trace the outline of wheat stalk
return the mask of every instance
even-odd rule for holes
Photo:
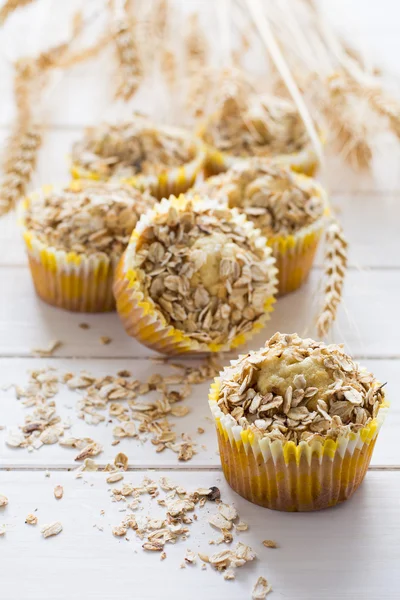
[[[26,189],[36,165],[37,153],[42,141],[42,136],[40,128],[27,122],[23,129],[19,128],[9,140],[7,158],[4,167],[4,175],[0,187],[0,216],[4,215],[12,209],[20,198],[26,193]]]
[[[3,6],[0,10],[0,24],[4,24],[6,20],[14,11],[27,5],[33,2],[35,0],[7,0]]]
[[[91,47],[74,53],[70,52],[70,45],[82,31],[83,27],[81,21],[75,18],[72,36],[68,42],[56,46],[32,58],[21,59],[15,64],[14,92],[18,111],[14,132],[6,144],[2,179],[0,183],[0,217],[12,209],[20,198],[25,194],[37,161],[37,154],[42,142],[42,129],[37,124],[39,120],[38,115],[34,118],[33,113],[40,109],[43,91],[48,81],[49,74],[52,69],[64,67],[72,65],[96,54],[104,47],[104,38]]]
[[[116,98],[121,98],[125,101],[130,100],[138,88],[142,79],[143,73],[143,69],[135,39],[136,35],[136,19],[132,16],[128,15],[126,2],[119,4],[115,10],[114,19],[112,30],[116,50],[118,70],[117,71],[117,81]]]
[[[337,312],[342,296],[343,286],[347,265],[347,245],[341,226],[335,221],[329,225],[326,232],[325,245],[326,250],[324,260],[325,268],[324,272],[325,282],[323,306],[317,320],[317,329],[319,337],[325,337],[329,331],[336,318]]]

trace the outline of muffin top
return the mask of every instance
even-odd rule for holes
[[[166,167],[178,166],[188,162],[194,158],[195,150],[194,142],[187,136],[185,131],[170,129],[166,127],[158,127],[146,117],[135,113],[132,119],[116,124],[103,123],[96,127],[88,128],[83,139],[74,144],[72,151],[73,162],[99,174],[104,177],[130,177],[140,173],[147,175],[157,174]]]
[[[294,173],[290,168],[265,159],[251,158],[236,165],[226,172],[210,178],[194,188],[194,192],[214,199],[223,205],[236,208],[241,212],[259,228],[265,236],[284,235],[292,234],[316,221],[323,216],[326,202],[322,189],[314,179]]]
[[[75,190],[68,188],[47,192],[40,191],[29,199],[24,219],[24,225],[39,241],[58,250],[88,254],[103,253],[109,256],[120,256],[127,245],[131,234],[141,214],[154,205],[155,200],[148,192],[143,193],[131,187],[110,183],[93,184],[80,186]]]
[[[272,440],[310,441],[316,436],[335,439],[344,432],[357,432],[375,418],[384,400],[383,386],[370,373],[363,369],[348,356],[339,345],[328,345],[308,339],[302,339],[297,334],[289,335],[277,333],[261,349],[240,357],[224,370],[220,379],[218,405],[224,414],[229,415],[245,429],[249,429],[262,437],[268,437]]]
[[[224,97],[217,110],[209,118],[202,132],[204,141],[221,151],[240,157],[261,156],[275,156],[281,154],[290,154],[302,150],[308,143],[308,137],[302,120],[298,113],[296,106],[288,100],[275,96],[238,93]]]
[[[189,200],[182,195],[178,198],[171,197],[169,201],[165,200],[139,222],[127,252],[128,263],[137,271],[142,290],[147,300],[151,301],[167,323],[201,344],[229,344],[237,335],[250,331],[257,321],[263,322],[266,318],[266,305],[276,291],[276,273],[275,262],[264,240],[243,215],[226,208],[215,208],[208,203]]]

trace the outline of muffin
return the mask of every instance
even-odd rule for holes
[[[21,203],[20,218],[32,276],[37,294],[45,301],[54,306],[78,312],[101,312],[115,310],[115,303],[112,291],[114,271],[140,215],[153,206],[156,201],[151,195],[130,187],[111,183],[93,183],[89,185],[76,185],[72,188],[58,189],[47,188],[33,194]]]
[[[284,98],[268,95],[255,95],[242,92],[225,96],[218,108],[199,129],[198,134],[208,147],[205,168],[206,177],[225,171],[238,162],[249,157],[275,158],[281,164],[290,166],[293,170],[312,176],[318,167],[318,158],[310,142],[302,120],[295,105]]]
[[[272,509],[288,511],[311,511],[333,506],[349,498],[362,482],[370,462],[375,442],[387,409],[383,385],[371,374],[357,364],[337,345],[327,345],[297,336],[277,333],[261,349],[239,357],[216,378],[210,390],[209,404],[216,423],[222,467],[227,481],[236,492],[252,502]]]
[[[215,208],[207,202],[201,202],[181,196],[164,200],[140,219],[118,267],[114,288],[118,311],[127,332],[152,349],[168,354],[211,352],[231,349],[243,343],[268,320],[273,305],[277,282],[275,262],[270,249],[252,223],[236,211],[225,208]]]
[[[200,141],[183,130],[167,127],[158,127],[147,118],[136,113],[131,119],[114,125],[106,123],[87,129],[84,138],[72,147],[72,177],[99,180],[116,179],[142,190],[148,190],[158,199],[183,192],[193,185],[196,176],[202,169],[205,157],[203,145]]]
[[[253,158],[239,163],[226,172],[210,178],[193,189],[193,193],[213,199],[216,203],[233,208],[246,215],[262,233],[266,237],[276,259],[279,273],[279,286],[278,290],[280,295],[296,290],[306,279],[310,271],[329,211],[326,193],[316,180],[294,172],[287,166],[265,159]]]

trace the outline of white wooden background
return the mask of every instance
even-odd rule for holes
[[[189,489],[217,484],[226,502],[233,502],[251,528],[239,538],[256,549],[259,559],[239,570],[236,582],[227,582],[212,570],[202,571],[198,567],[179,569],[187,547],[209,553],[210,528],[203,517],[193,526],[189,541],[168,547],[168,560],[143,552],[132,534],[130,542],[113,538],[110,528],[120,521],[117,504],[111,504],[104,474],[94,473],[77,480],[72,472],[75,452],[55,445],[31,453],[5,445],[6,431],[16,429],[24,418],[25,409],[6,385],[27,380],[27,370],[46,365],[72,371],[87,370],[102,376],[126,368],[142,378],[158,370],[169,371],[150,360],[154,354],[125,335],[116,315],[72,315],[47,306],[35,297],[13,214],[0,221],[0,385],[5,387],[0,393],[0,439],[0,493],[9,497],[9,505],[0,511],[0,525],[6,525],[7,534],[0,538],[0,596],[1,600],[158,599],[250,599],[250,591],[259,574],[268,577],[274,589],[272,597],[288,600],[370,600],[399,598],[400,580],[400,453],[398,443],[400,411],[396,387],[400,364],[400,330],[399,307],[400,273],[400,187],[397,149],[391,140],[384,140],[373,177],[356,177],[335,160],[329,163],[327,182],[350,243],[350,266],[343,303],[332,340],[345,343],[348,350],[388,384],[391,410],[376,447],[367,479],[354,498],[338,508],[314,514],[287,514],[268,511],[244,501],[226,486],[220,469],[214,432],[208,413],[206,384],[198,387],[188,402],[190,415],[175,422],[177,431],[191,433],[200,449],[190,463],[179,463],[173,453],[155,454],[153,446],[129,439],[112,448],[112,426],[89,426],[75,418],[76,395],[63,389],[56,399],[60,414],[73,420],[71,435],[92,437],[104,444],[104,452],[96,459],[101,465],[112,460],[118,449],[129,454],[130,470],[124,480],[138,483],[150,468],[154,479],[166,474]],[[69,180],[65,157],[84,126],[109,114],[110,62],[106,55],[101,63],[77,68],[62,80],[48,103],[49,126],[34,185]],[[324,0],[329,16],[361,43],[398,78],[400,8],[396,0]],[[41,13],[35,5],[11,19],[0,35],[0,140],[7,138],[14,113],[9,60],[36,48],[45,24],[47,37],[53,40],[60,20],[56,1],[41,0]],[[251,345],[256,348],[275,330],[312,334],[311,323],[316,309],[315,298],[321,271],[320,258],[306,287],[279,302],[267,329]],[[32,358],[31,348],[45,346],[56,338],[64,343],[51,359]],[[40,534],[40,524],[61,520],[65,530],[56,538],[44,540]],[[37,508],[39,527],[24,525],[26,515]],[[280,549],[269,551],[260,544],[265,537],[277,540]],[[65,487],[64,499],[55,501],[52,488],[60,482]],[[112,337],[112,344],[104,346],[98,340],[103,334]],[[82,320],[90,324],[89,331],[77,327]],[[199,426],[205,429],[203,436],[196,433]],[[210,9],[211,0],[202,1]],[[105,527],[101,533],[94,525]]]

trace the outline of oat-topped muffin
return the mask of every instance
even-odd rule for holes
[[[224,171],[240,159],[252,157],[274,158],[298,171],[311,175],[316,170],[317,158],[311,147],[305,127],[296,107],[293,103],[280,97],[242,93],[225,96],[216,111],[209,118],[200,130],[200,135],[209,147],[207,162],[207,171],[209,175]]]
[[[348,497],[361,483],[369,463],[377,434],[384,415],[385,396],[382,384],[370,373],[363,369],[338,345],[327,345],[297,336],[277,333],[258,351],[241,356],[223,371],[213,386],[210,396],[210,405],[218,426],[221,457],[226,477],[236,491],[255,502],[273,508],[288,510],[305,510],[330,506]],[[245,483],[238,482],[239,470]],[[220,432],[231,432],[228,436]]]
[[[120,264],[114,288],[118,311],[128,332],[150,347],[165,353],[216,351],[234,347],[242,343],[265,323],[272,306],[276,285],[276,273],[275,262],[265,241],[244,216],[225,208],[216,208],[206,202],[200,202],[180,196],[163,202],[140,220]]]
[[[178,193],[189,188],[203,164],[204,154],[201,144],[184,130],[157,126],[146,117],[135,113],[130,120],[115,124],[104,123],[96,127],[88,128],[83,139],[74,144],[72,152],[73,167],[72,174],[77,178],[107,179],[111,178],[125,181],[141,189],[148,189],[158,198],[170,193]]]
[[[283,294],[297,289],[308,276],[322,231],[325,217],[329,211],[326,194],[316,180],[293,172],[289,167],[266,159],[252,158],[237,164],[226,172],[210,178],[194,188],[193,193],[212,198],[219,204],[237,208],[262,231],[276,258],[279,272],[279,293]]]
[[[140,216],[157,202],[149,193],[115,183],[93,183],[86,185],[77,185],[72,188],[43,190],[33,194],[24,202],[21,212],[22,222],[34,284],[39,295],[50,304],[77,311],[96,311],[111,310],[115,306],[112,293],[112,280],[115,267],[129,241],[130,236]]]

